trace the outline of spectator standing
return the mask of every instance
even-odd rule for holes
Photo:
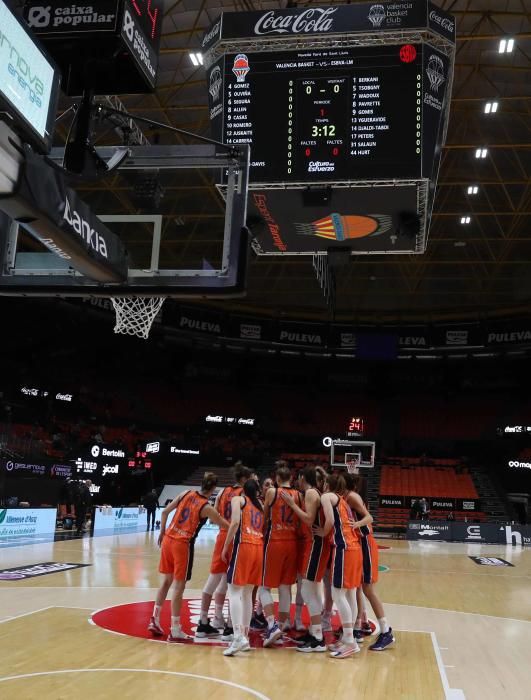
[[[87,480],[86,482],[80,481],[78,484],[74,498],[75,498],[74,502],[76,513],[76,524],[77,534],[82,534],[84,528],[87,512],[92,503],[92,499],[90,491],[91,481]]]
[[[156,509],[159,505],[157,495],[155,488],[145,495],[142,499],[142,503],[146,509],[147,513],[147,526],[146,531],[150,530],[150,518],[151,520],[151,530],[155,530],[155,519]]]

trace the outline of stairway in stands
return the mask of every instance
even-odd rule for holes
[[[205,472],[210,471],[214,472],[218,477],[218,487],[224,487],[232,484],[233,478],[232,468],[226,467],[213,467],[215,468],[197,467],[183,482],[184,485],[193,486],[200,486]]]
[[[499,492],[489,475],[485,471],[478,467],[472,466],[469,470],[480,499],[482,511],[486,513],[488,522],[503,522],[509,520],[504,498],[501,494],[501,487]]]
[[[381,474],[381,464],[377,461],[374,467],[363,472],[367,479],[368,509],[376,521],[377,519],[379,490]]]

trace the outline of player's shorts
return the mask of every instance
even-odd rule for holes
[[[261,544],[244,543],[235,543],[227,572],[227,582],[231,584],[240,586],[247,585],[257,586],[261,584],[262,576],[263,548]]]
[[[378,547],[375,539],[371,533],[365,537],[360,538],[360,544],[362,552],[363,562],[363,575],[362,582],[365,584],[377,583],[378,579],[378,568],[379,556]]]
[[[193,564],[194,548],[192,541],[180,540],[166,536],[164,536],[162,543],[159,567],[159,572],[163,574],[173,574],[174,579],[189,581],[191,577]]]
[[[227,529],[220,529],[218,534],[216,540],[212,556],[210,571],[211,574],[225,574],[227,571],[228,565],[221,557],[222,552],[226,539],[227,533]],[[228,561],[230,561],[232,549],[232,547],[230,547]]]
[[[298,572],[304,579],[315,582],[321,582],[330,563],[331,548],[329,539],[325,539],[320,537],[316,537],[311,540],[304,541],[302,551],[302,555],[300,558]]]
[[[262,585],[268,588],[278,588],[279,585],[291,585],[297,582],[297,575],[298,539],[292,540],[275,540],[267,542],[264,547],[264,552],[263,575]]]
[[[348,588],[346,589],[358,588],[362,582],[362,573],[363,563],[361,549],[358,545],[357,547],[350,549],[332,547],[331,576],[331,582],[333,587],[338,588]]]

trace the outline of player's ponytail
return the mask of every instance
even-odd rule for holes
[[[340,495],[344,494],[346,490],[346,485],[344,476],[341,474],[332,474],[327,476],[327,480],[329,491]]]
[[[201,491],[205,493],[212,491],[216,487],[218,482],[218,478],[216,474],[212,472],[205,472],[202,481],[201,487]]]
[[[322,467],[318,466],[315,468],[316,474],[316,486],[318,490],[322,492],[324,490],[324,486],[326,482],[327,476],[327,472]]]
[[[254,506],[261,511],[263,510],[262,504],[259,499],[259,495],[260,489],[259,485],[254,479],[250,479],[245,482],[243,488],[243,492],[249,499]]]

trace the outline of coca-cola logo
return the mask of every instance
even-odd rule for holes
[[[453,34],[454,30],[454,21],[448,17],[444,17],[440,16],[435,10],[431,11],[429,16],[431,21],[440,26],[440,27]]]
[[[221,22],[219,20],[212,28],[204,37],[202,43],[202,48],[203,48],[209,44],[214,37],[218,34],[219,34],[220,26]]]
[[[255,24],[254,31],[255,35],[262,35],[275,33],[279,34],[294,33],[306,33],[327,32],[331,30],[334,18],[332,16],[337,10],[337,8],[310,8],[298,14],[286,15],[276,15],[274,9],[261,16]]]

